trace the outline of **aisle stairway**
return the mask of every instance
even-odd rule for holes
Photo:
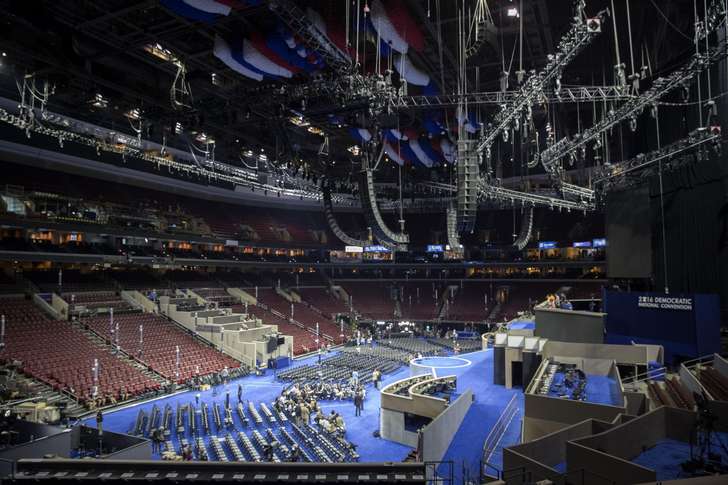
[[[87,412],[88,411],[70,396],[54,390],[51,386],[18,372],[14,372],[12,379],[15,384],[20,388],[27,390],[28,395],[32,397],[37,402],[45,402],[47,405],[65,409],[66,414],[73,419]]]
[[[158,383],[162,386],[166,386],[170,384],[169,380],[165,379],[162,375],[155,372],[131,357],[125,352],[121,350],[115,351],[114,346],[109,343],[102,337],[78,321],[73,321],[72,325],[83,333],[93,342],[100,347],[104,347],[111,350],[119,359],[128,363],[139,370],[142,374]]]

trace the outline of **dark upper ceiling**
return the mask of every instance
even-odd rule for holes
[[[4,0],[0,41],[6,56],[0,79],[0,95],[17,98],[16,79],[29,72],[56,85],[49,109],[117,129],[131,131],[125,112],[137,108],[143,112],[144,136],[159,141],[167,133],[170,143],[185,149],[184,137],[175,137],[173,128],[178,121],[189,131],[205,132],[217,140],[216,157],[235,162],[242,148],[265,148],[283,158],[311,160],[310,168],[346,177],[359,162],[345,149],[354,143],[346,127],[372,123],[356,106],[341,107],[333,99],[317,99],[307,106],[315,124],[331,135],[331,158],[341,162],[334,166],[316,155],[323,138],[288,123],[293,110],[300,110],[300,104],[287,104],[280,95],[281,88],[313,83],[315,75],[299,74],[284,81],[252,81],[231,70],[213,55],[212,48],[216,34],[228,39],[275,30],[279,22],[266,0],[238,8],[211,24],[189,20],[153,0],[41,0],[20,2]],[[486,42],[466,64],[470,91],[497,91],[500,71],[511,63],[511,90],[519,63],[518,42],[521,19],[507,16],[509,8],[519,8],[523,19],[523,67],[527,70],[541,67],[569,27],[573,13],[573,2],[566,0],[488,0],[494,23],[487,33]],[[653,73],[666,68],[691,47],[690,37],[693,29],[692,0],[661,1],[641,0],[631,2],[631,32],[637,65],[649,61]],[[475,0],[387,0],[406,10],[422,31],[425,48],[411,56],[414,63],[429,73],[445,94],[456,90],[458,22],[457,8],[474,9]],[[602,36],[564,72],[564,84],[613,84],[614,36],[609,22]],[[154,57],[143,49],[150,44],[160,44],[185,63],[194,100],[193,109],[175,111],[170,102],[170,89],[178,69],[173,64]],[[564,134],[593,115],[590,108],[556,104],[536,114],[542,126],[550,118]],[[327,19],[346,25],[346,2],[340,0],[294,1],[302,10],[310,6]],[[629,63],[625,0],[614,0],[622,61]],[[505,142],[498,152],[503,159],[516,161],[504,170],[509,174],[523,173],[522,161],[529,156]],[[431,168],[409,167],[409,177],[450,179],[452,167]],[[400,111],[395,125],[422,131],[421,111]],[[588,14],[611,6],[611,0],[587,0]],[[361,60],[366,72],[376,62],[372,44]],[[102,110],[87,102],[100,92],[110,103]],[[494,106],[477,109],[479,118],[486,121]],[[351,10],[368,4],[366,0],[351,0]],[[389,164],[381,172],[396,174],[396,166]],[[443,40],[442,55],[437,42],[438,26]],[[333,121],[325,115],[331,111],[339,116]],[[322,82],[333,74],[324,69]]]

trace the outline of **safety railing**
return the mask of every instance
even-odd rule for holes
[[[483,446],[483,462],[487,464],[496,449],[507,429],[513,418],[516,414],[518,410],[516,399],[516,395],[514,394],[487,436]]]

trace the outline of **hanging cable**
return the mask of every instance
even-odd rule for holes
[[[689,36],[683,32],[669,20],[669,19],[662,11],[655,2],[654,0],[650,0],[653,6],[664,20],[667,24],[669,26],[683,37],[690,41],[694,40]]]
[[[355,65],[358,66],[359,64],[359,51],[360,29],[361,24],[360,20],[361,4],[361,0],[357,0],[356,9],[356,22],[355,53]]]
[[[624,74],[624,67],[621,61],[619,41],[616,18],[616,11],[614,3],[614,0],[610,0],[611,2],[613,20],[612,22],[614,35],[616,63],[614,67],[615,73],[615,84],[621,86],[626,86],[626,78]]]
[[[661,225],[663,248],[663,274],[665,294],[669,294],[668,277],[667,252],[666,227],[665,221],[664,202],[663,173],[663,168],[662,157],[659,158],[658,165],[658,173],[660,194]],[[659,114],[658,107],[655,107],[655,118],[657,138],[657,147],[659,151],[661,148],[660,128],[659,119]]]
[[[707,97],[711,98],[712,94],[711,77],[710,68],[709,64],[706,71],[707,87]],[[708,17],[709,13],[707,5],[707,0],[703,0],[704,6],[704,23],[706,30],[709,24]],[[705,35],[705,45],[706,53],[709,52],[709,35]]]
[[[701,76],[700,72],[696,73],[698,103],[698,111],[700,123],[701,128],[703,125],[702,101],[701,82]],[[693,0],[694,4],[695,27],[697,32],[699,21],[697,6],[697,0]],[[696,33],[694,41],[696,54],[699,55],[700,51],[699,38]]]

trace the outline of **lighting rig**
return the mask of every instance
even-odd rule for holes
[[[568,200],[554,196],[554,190],[549,190],[542,193],[525,192],[513,189],[506,188],[501,185],[499,180],[493,183],[480,180],[478,191],[478,196],[481,201],[488,200],[514,205],[547,207],[553,209],[565,210],[569,211],[574,210],[588,212],[596,210],[595,200],[591,199],[574,201]],[[423,182],[419,184],[424,187],[429,187],[435,190],[453,194],[457,192],[456,186],[450,184],[435,182]]]
[[[552,82],[556,85],[553,92],[558,96],[562,90],[561,81],[561,76],[564,69],[574,58],[588,46],[595,37],[601,33],[601,25],[608,11],[601,11],[595,17],[587,19],[584,13],[584,2],[579,2],[577,6],[578,10],[570,29],[562,38],[558,45],[556,53],[548,55],[549,63],[539,72],[531,71],[530,75],[524,82],[517,96],[510,102],[504,102],[495,118],[481,136],[476,149],[478,153],[486,153],[487,158],[490,158],[490,148],[499,134],[506,136],[511,126],[516,126],[521,116],[528,116],[531,106],[537,103],[544,98],[546,90]]]
[[[665,160],[669,166],[675,166],[680,163],[702,158],[701,150],[709,143],[714,151],[720,151],[721,133],[720,127],[700,128],[692,132],[686,137],[656,150],[636,156],[628,160],[615,163],[607,163],[596,169],[594,185],[602,188],[607,191],[628,186],[632,182],[654,174],[655,164]]]
[[[470,105],[494,105],[501,106],[514,104],[523,91],[494,91],[492,92],[468,93],[463,95],[455,94],[446,94],[430,96],[423,95],[417,96],[396,96],[392,106],[399,109],[436,108],[454,106],[464,102]],[[542,91],[535,101],[540,104],[553,103],[578,103],[616,101],[625,101],[635,97],[620,86],[576,86],[568,87],[562,86],[561,91],[548,90]]]
[[[519,191],[502,187],[491,183],[482,183],[479,194],[481,200],[491,200],[509,203],[511,205],[515,205],[519,203],[523,206],[540,206],[555,209],[571,211],[571,210],[587,212],[594,211],[596,208],[593,201],[572,201],[546,195]]]
[[[0,121],[5,122],[25,131],[29,138],[33,132],[58,139],[61,148],[65,140],[94,148],[98,155],[102,152],[110,152],[147,161],[156,165],[157,169],[165,167],[169,170],[204,179],[226,182],[262,192],[269,192],[302,199],[321,200],[321,191],[314,183],[295,177],[282,177],[283,184],[259,183],[257,172],[236,167],[231,165],[210,159],[198,159],[191,164],[155,155],[137,138],[97,127],[45,111],[42,119],[45,123],[37,120],[30,125],[27,115],[21,116],[12,114],[4,109],[0,109]],[[354,200],[340,194],[332,195],[334,201],[351,205]],[[180,160],[185,156],[174,156]],[[51,123],[57,127],[50,127]]]
[[[564,157],[576,152],[577,148],[597,139],[604,133],[623,121],[628,120],[636,122],[636,118],[647,108],[651,108],[655,116],[657,102],[676,88],[687,86],[691,80],[717,62],[726,57],[726,45],[711,48],[706,52],[698,52],[692,55],[689,61],[665,77],[660,77],[655,80],[650,88],[641,94],[632,98],[616,109],[609,111],[599,123],[570,138],[563,138],[543,151],[540,155],[541,164],[550,173],[559,176],[559,161]],[[703,40],[717,29],[725,20],[725,12],[720,1],[713,1],[708,11],[708,23],[698,22],[696,29],[696,42]]]

